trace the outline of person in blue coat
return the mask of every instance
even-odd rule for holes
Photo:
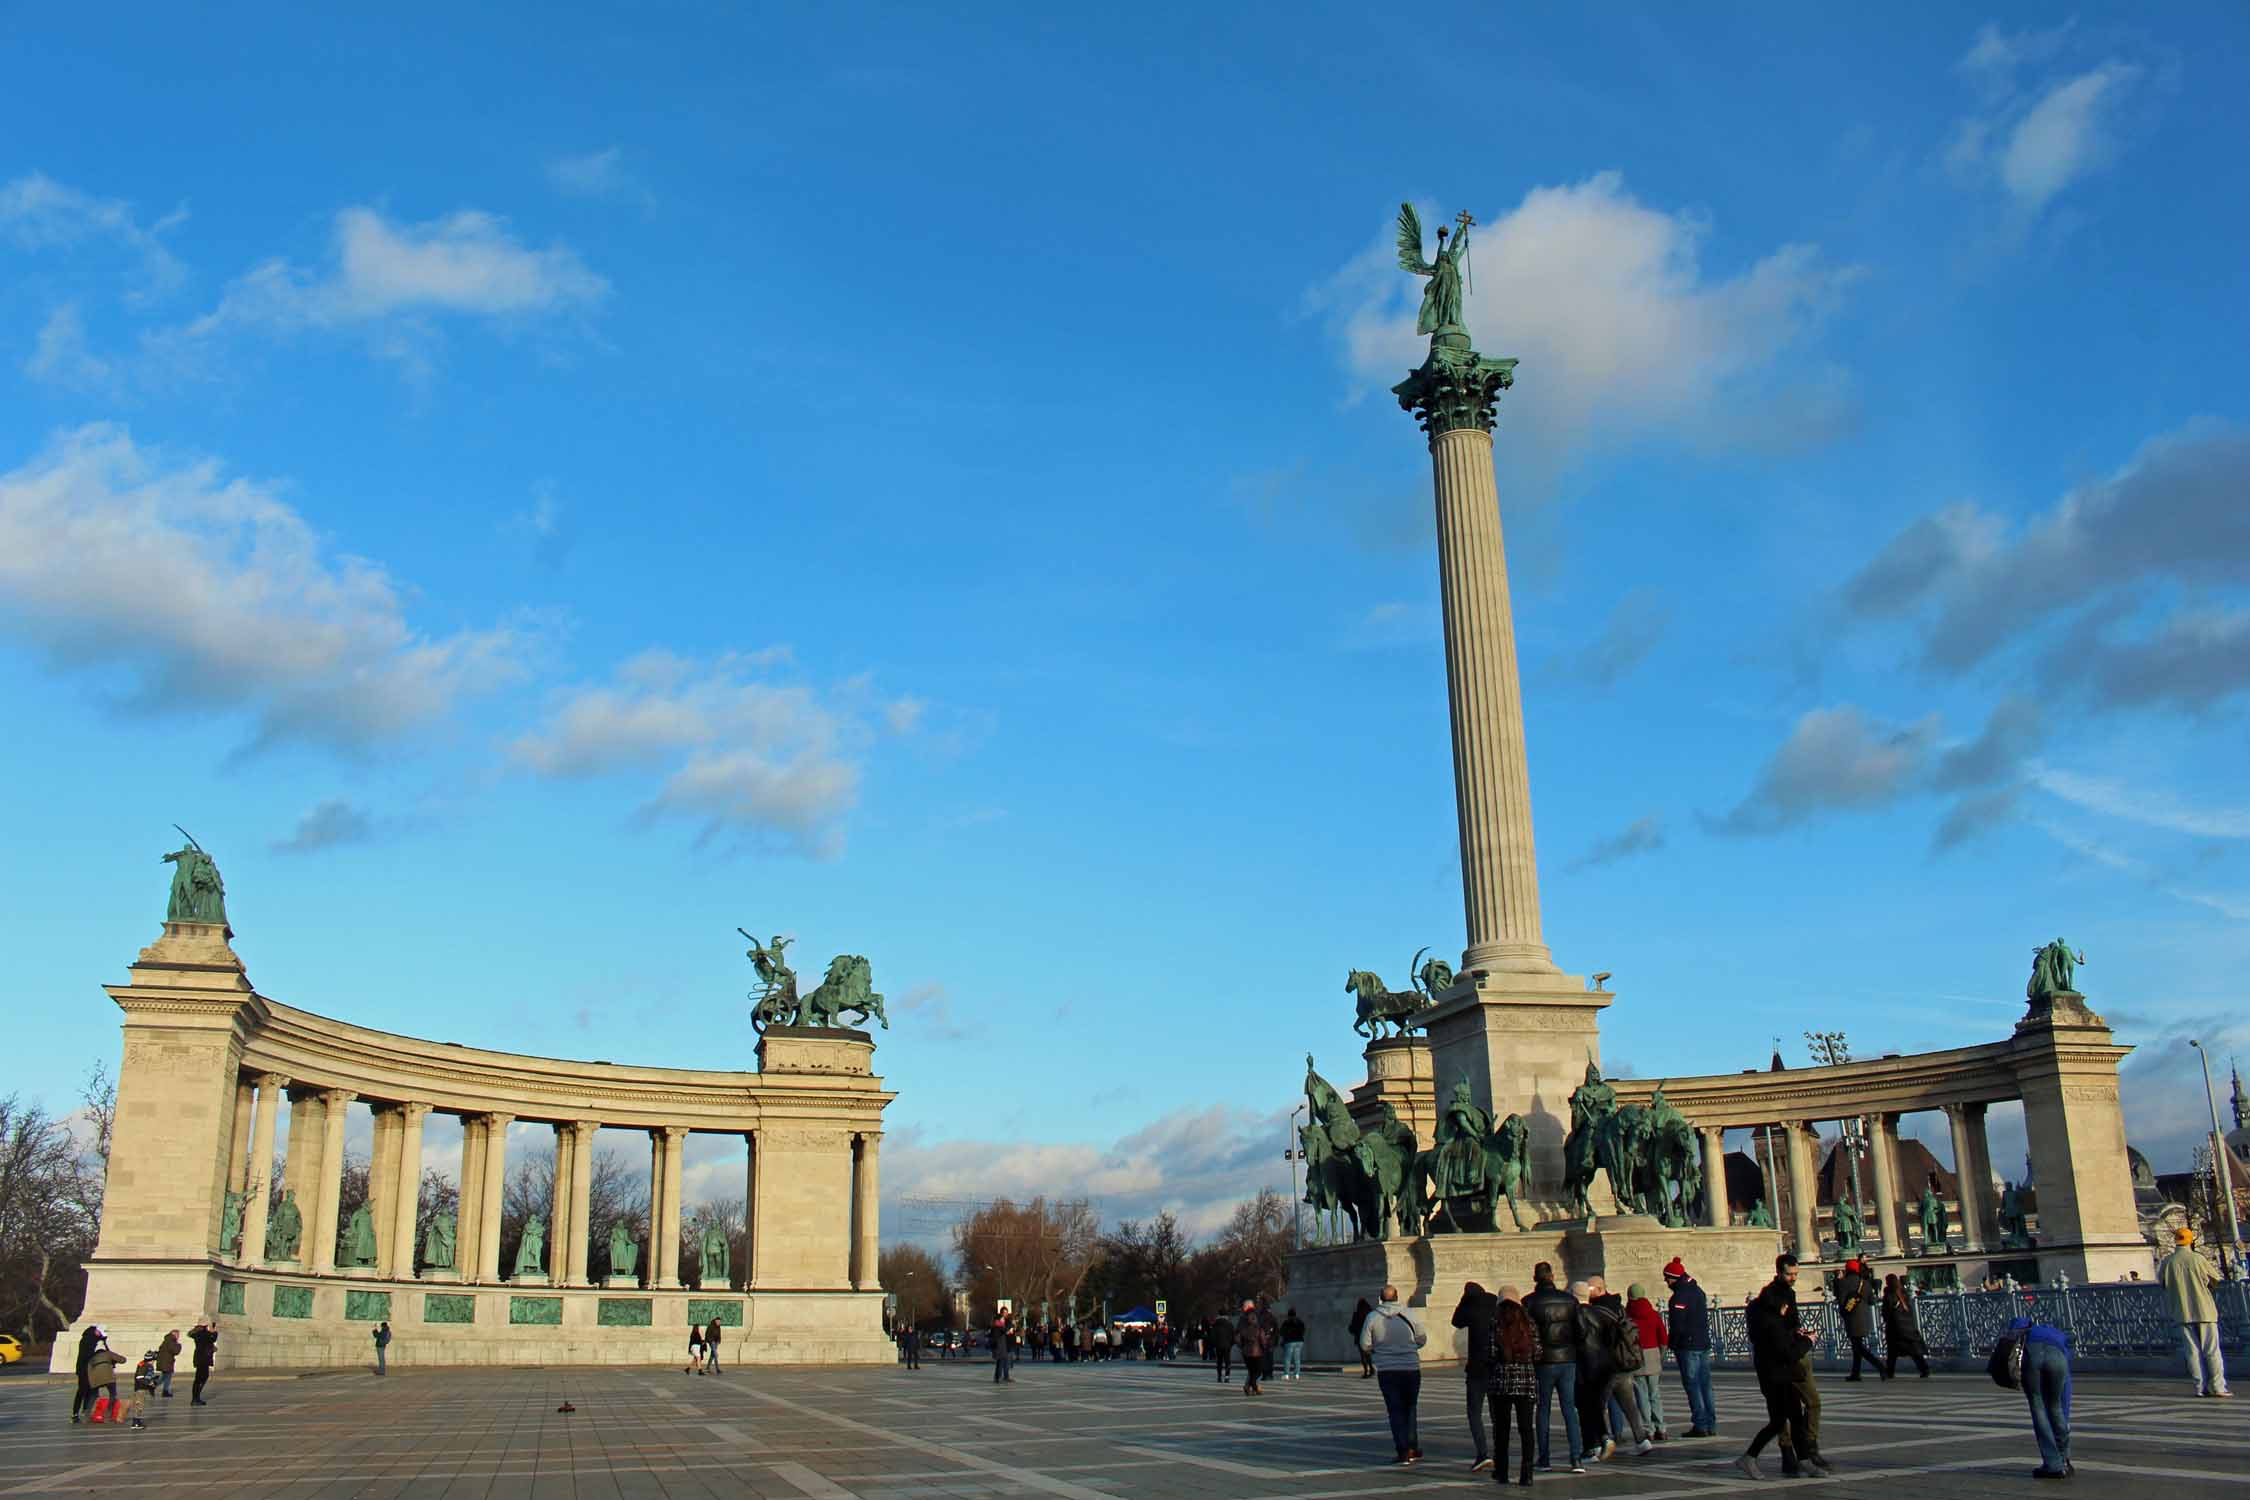
[[[2069,1455],[2071,1439],[2071,1340],[2068,1332],[2026,1316],[2014,1320],[2007,1330],[2025,1341],[2021,1381],[2041,1459],[2041,1467],[2032,1472],[2032,1478],[2058,1480],[2075,1473]]]

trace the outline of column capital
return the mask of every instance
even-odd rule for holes
[[[418,1101],[406,1101],[397,1106],[399,1111],[411,1120],[418,1121],[426,1117],[434,1111],[434,1104]]]
[[[504,1129],[515,1121],[516,1117],[510,1113],[494,1111],[478,1114],[475,1118],[480,1119],[489,1128]]]
[[[884,1133],[880,1130],[862,1130],[853,1132],[853,1138],[862,1143],[872,1146],[879,1145]]]
[[[570,1122],[575,1129],[589,1135],[601,1129],[604,1122],[597,1119],[580,1118]]]
[[[291,1081],[287,1076],[276,1072],[264,1072],[254,1075],[253,1081],[260,1089],[277,1091],[287,1089]]]
[[[1512,387],[1516,359],[1489,359],[1474,352],[1465,331],[1456,328],[1435,335],[1425,363],[1392,389],[1403,409],[1413,414],[1434,443],[1441,435],[1458,430],[1492,431],[1499,393]]]
[[[357,1099],[357,1093],[349,1088],[331,1087],[315,1091],[322,1102],[332,1108],[340,1108],[348,1105]]]
[[[693,1132],[691,1128],[683,1125],[662,1125],[651,1129],[650,1134],[654,1136],[661,1136],[666,1142],[681,1139]]]

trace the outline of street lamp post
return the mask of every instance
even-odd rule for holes
[[[1292,1191],[1293,1249],[1302,1249],[1302,1194],[1298,1185],[1299,1174],[1297,1164],[1303,1154],[1298,1144],[1299,1138],[1295,1122],[1297,1115],[1305,1111],[1306,1105],[1300,1101],[1291,1111],[1287,1123],[1288,1134],[1285,1146],[1285,1157],[1290,1161],[1292,1174]]]
[[[2190,1038],[2189,1045],[2197,1050],[2202,1067],[2211,1122],[2211,1140],[2214,1187],[2224,1208],[2228,1232],[2227,1242],[2233,1246],[2237,1260],[2230,1264],[2226,1244],[2221,1247],[2221,1273],[2231,1279],[2239,1262],[2240,1248],[2240,1230],[2235,1207],[2227,1145],[2219,1123],[2207,1052],[2198,1039]]]

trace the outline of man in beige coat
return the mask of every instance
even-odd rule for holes
[[[2230,1397],[2218,1335],[2217,1309],[2211,1290],[2217,1279],[2210,1265],[2193,1248],[2194,1230],[2182,1225],[2174,1230],[2177,1248],[2160,1263],[2158,1274],[2172,1317],[2180,1325],[2189,1374],[2199,1397]]]

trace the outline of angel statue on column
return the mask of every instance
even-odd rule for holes
[[[1412,203],[1402,203],[1397,222],[1399,262],[1403,270],[1428,278],[1416,326],[1417,335],[1431,335],[1448,328],[1460,328],[1463,320],[1463,278],[1470,228],[1474,221],[1466,212],[1458,216],[1459,231],[1449,248],[1446,240],[1454,233],[1442,225],[1436,230],[1438,246],[1435,263],[1423,261],[1424,231]]]

